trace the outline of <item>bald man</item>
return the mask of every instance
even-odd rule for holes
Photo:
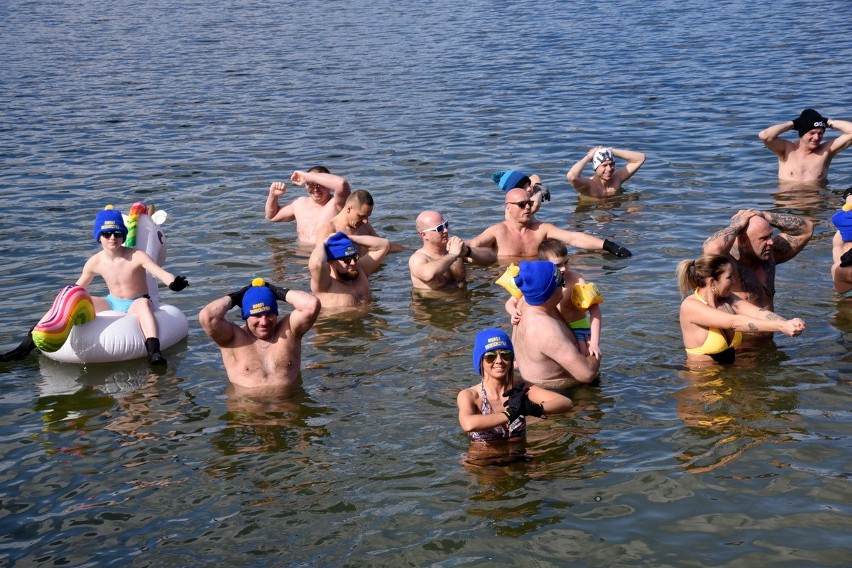
[[[454,291],[466,288],[466,273],[465,262],[472,262],[478,264],[489,264],[496,261],[496,256],[490,249],[470,246],[456,236],[450,237],[449,223],[440,212],[428,210],[420,213],[416,220],[415,226],[423,241],[423,246],[409,258],[409,267],[412,285],[415,289],[445,291]]]
[[[631,257],[630,251],[614,242],[589,235],[581,232],[571,231],[559,228],[554,225],[535,220],[532,213],[533,202],[525,189],[517,188],[507,192],[505,198],[505,220],[488,228],[470,242],[470,246],[491,249],[497,257],[538,258],[538,247],[545,238],[556,239],[572,247],[590,250],[605,250],[619,257]]]
[[[797,216],[749,209],[738,211],[732,218],[731,224],[708,238],[703,245],[703,253],[729,256],[734,268],[732,294],[764,310],[774,312],[775,280],[775,265],[786,262],[798,255],[812,237],[814,226],[811,221]],[[773,226],[783,231],[773,237]]]

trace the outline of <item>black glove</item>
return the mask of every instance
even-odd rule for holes
[[[278,300],[286,302],[285,298],[287,293],[289,292],[289,289],[276,286],[267,282],[268,283],[263,284],[270,289],[275,295]]]
[[[849,250],[840,257],[840,267],[846,267],[852,265],[852,249]]]
[[[186,288],[189,284],[187,280],[184,276],[176,276],[173,282],[168,285],[168,287],[170,290],[178,292]]]
[[[510,424],[516,420],[519,416],[523,415],[523,409],[524,401],[529,388],[518,387],[514,387],[511,389],[503,393],[503,396],[509,396],[508,400],[503,403],[503,406],[507,409],[504,412]]]
[[[242,302],[244,294],[253,286],[248,285],[237,291],[226,295],[231,299],[233,307],[241,307]]]
[[[546,418],[542,404],[531,402],[526,395],[524,395],[522,407],[521,414],[525,416],[542,417]]]
[[[604,240],[603,249],[606,251],[611,253],[620,258],[632,257],[632,253],[626,248],[612,241],[606,239]]]
[[[542,192],[542,200],[550,202],[551,196],[549,189],[542,184],[538,183],[533,186],[533,195],[538,194],[536,193]]]

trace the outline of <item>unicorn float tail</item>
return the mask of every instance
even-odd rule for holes
[[[41,351],[51,353],[59,350],[66,341],[74,325],[80,325],[93,321],[95,317],[95,311],[91,297],[85,288],[77,285],[67,285],[57,296],[50,311],[39,321],[32,331],[32,337],[36,347]]]

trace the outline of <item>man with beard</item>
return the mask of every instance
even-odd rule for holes
[[[505,220],[488,228],[470,242],[470,246],[490,249],[497,257],[524,258],[537,258],[539,245],[545,238],[554,238],[576,248],[591,250],[605,250],[619,257],[631,257],[630,251],[614,242],[596,237],[580,232],[564,230],[549,223],[543,223],[534,219],[532,212],[533,201],[529,198],[527,191],[519,187],[506,192],[505,201]]]
[[[228,378],[233,384],[250,389],[290,388],[298,381],[301,364],[301,339],[316,321],[320,308],[320,301],[309,293],[277,287],[257,278],[250,285],[216,300],[204,307],[199,314],[199,321],[206,334],[219,346]],[[245,325],[239,326],[226,320],[225,316],[228,310],[235,306],[240,308]],[[279,320],[277,300],[288,303],[293,307],[293,311]]]
[[[727,256],[732,260],[734,279],[731,294],[764,310],[774,312],[775,280],[776,265],[789,261],[803,249],[813,235],[814,224],[810,221],[798,216],[749,209],[738,211],[732,218],[731,224],[708,238],[703,244],[703,253]],[[783,231],[773,237],[773,226]]]
[[[291,221],[295,220],[300,241],[310,244],[315,242],[315,234],[318,228],[327,222],[340,212],[351,192],[349,184],[344,178],[330,173],[328,169],[322,166],[316,166],[305,172],[297,170],[290,177],[292,183],[305,187],[308,195],[299,197],[282,208],[277,200],[286,193],[286,183],[276,181],[271,184],[265,207],[265,217],[271,222]]]
[[[449,223],[438,211],[422,211],[416,219],[416,228],[423,240],[423,246],[409,258],[409,267],[412,285],[415,289],[449,291],[459,290],[466,287],[466,275],[465,262],[474,262],[478,264],[488,264],[494,261],[494,254],[489,249],[473,248],[456,236],[449,237]]]
[[[835,119],[827,119],[814,109],[805,109],[796,119],[773,125],[760,132],[759,136],[765,146],[778,155],[778,176],[780,181],[814,182],[824,183],[827,179],[829,166],[834,156],[852,144],[852,122]],[[841,131],[842,135],[832,141],[822,141],[827,127]],[[780,134],[795,129],[800,137],[797,141],[793,142],[779,138]]]
[[[371,297],[368,276],[377,270],[390,248],[388,239],[367,235],[354,235],[348,236],[341,231],[331,236],[324,242],[318,240],[309,260],[308,264],[311,275],[311,290],[320,300],[324,308],[352,307],[369,301]],[[362,257],[359,253],[359,246],[367,251]]]
[[[645,160],[645,155],[639,152],[600,146],[593,148],[580,160],[573,165],[566,175],[568,181],[582,195],[599,198],[615,195],[621,188],[623,183],[635,174],[641,167]],[[591,159],[594,172],[591,178],[582,177],[583,169]],[[627,160],[627,165],[617,170],[615,169],[615,157]]]

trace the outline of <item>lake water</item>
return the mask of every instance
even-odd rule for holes
[[[852,150],[834,159],[828,188],[782,192],[776,182],[776,158],[757,140],[758,131],[813,107],[830,117],[852,119],[849,97],[852,15],[848,0],[805,2],[446,2],[99,2],[60,0],[0,4],[0,203],[0,344],[5,351],[15,345],[96,249],[90,238],[92,217],[108,202],[124,210],[141,198],[168,212],[169,270],[189,277],[190,289],[162,296],[188,313],[188,340],[167,351],[168,372],[152,375],[143,361],[81,367],[36,357],[0,366],[0,559],[9,566],[257,566],[840,566],[852,559],[852,396],[850,390],[852,307],[835,296],[829,277],[832,229],[827,222],[852,180]],[[531,426],[524,462],[480,468],[467,463],[468,442],[457,422],[455,394],[478,379],[470,371],[471,338],[487,325],[508,328],[496,267],[472,269],[469,294],[454,300],[412,300],[405,253],[391,255],[372,281],[375,299],[369,312],[322,318],[305,339],[302,389],[288,400],[246,399],[229,392],[219,353],[196,323],[201,306],[257,276],[308,290],[307,253],[295,243],[295,226],[264,221],[263,205],[270,182],[319,163],[374,194],[376,230],[409,247],[419,246],[412,220],[424,208],[440,209],[464,239],[501,220],[502,193],[489,179],[493,171],[515,167],[540,174],[554,195],[538,218],[615,240],[635,252],[629,260],[583,251],[573,261],[604,291],[601,385],[574,389],[575,412]],[[820,222],[807,249],[778,271],[777,312],[806,320],[806,333],[741,357],[736,365],[697,373],[686,370],[677,319],[676,263],[698,255],[703,240],[746,206],[804,214]],[[649,157],[622,197],[582,204],[564,178],[569,167],[597,143],[639,150]]]

